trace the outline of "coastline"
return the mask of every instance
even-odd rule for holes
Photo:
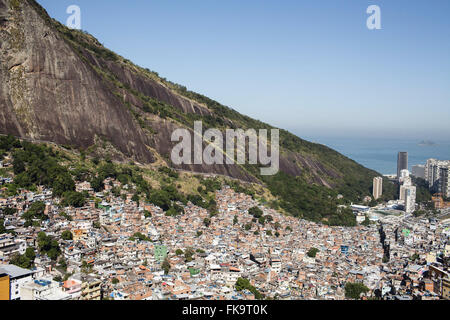
[[[411,171],[412,166],[420,164],[425,164],[427,159],[434,158],[441,160],[446,160],[450,159],[450,140],[444,141],[433,140],[434,144],[426,145],[421,144],[422,139],[415,139],[411,138],[407,139],[373,138],[371,137],[329,137],[309,136],[304,139],[313,142],[323,144],[339,152],[366,167],[374,170],[384,175],[389,174],[395,174],[397,166],[397,153],[400,151],[407,151],[409,158],[409,170]]]

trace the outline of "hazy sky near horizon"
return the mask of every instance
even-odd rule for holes
[[[284,0],[279,1],[245,0],[134,0],[128,1],[94,0],[37,0],[53,17],[65,24],[68,16],[65,9],[73,3],[81,8],[82,28],[98,38],[105,46],[137,64],[157,72],[163,77],[216,100],[242,113],[279,127],[285,128],[300,136],[391,136],[422,139],[450,139],[450,0],[397,0],[393,1],[379,0]],[[380,6],[382,30],[370,30],[366,27],[367,7],[374,4]]]

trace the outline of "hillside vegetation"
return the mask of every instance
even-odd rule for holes
[[[176,166],[170,162],[170,136],[175,128],[192,128],[194,121],[202,120],[204,128],[233,129],[274,129],[270,125],[246,116],[203,95],[190,91],[185,87],[162,78],[158,73],[135,65],[130,61],[105,48],[98,40],[86,32],[70,29],[48,16],[45,10],[34,0],[27,0],[11,7],[11,18],[9,23],[16,29],[21,30],[21,46],[11,48],[11,56],[6,52],[5,61],[14,56],[28,57],[16,70],[43,68],[33,79],[21,71],[20,79],[23,92],[14,99],[16,105],[8,105],[14,90],[10,88],[9,96],[4,97],[5,128],[0,128],[0,133],[13,135],[32,140],[36,137],[65,146],[83,154],[85,159],[99,159],[101,164],[107,160],[108,166],[132,160],[147,168],[169,167],[195,173],[210,174],[217,176],[226,176],[264,188],[264,199],[271,206],[298,217],[330,224],[355,225],[354,217],[350,212],[338,209],[338,205],[362,201],[366,196],[371,195],[373,177],[381,175],[323,145],[308,142],[284,130],[280,129],[280,172],[273,176],[261,176],[256,165],[186,165]],[[51,152],[47,158],[42,158],[46,151],[38,151],[24,144],[14,155],[27,166],[34,167],[33,162],[27,162],[24,152],[37,152],[36,157],[48,162],[39,173],[47,178],[17,172],[19,185],[28,187],[39,182],[51,185],[56,175],[63,186],[61,193],[72,190],[67,174],[57,166]],[[396,192],[394,184],[384,180],[384,198],[394,198]],[[15,43],[14,35],[1,32],[1,39],[7,43]],[[42,65],[38,58],[44,56],[54,59],[59,63]],[[139,190],[148,198],[153,191],[147,185],[142,185]],[[126,174],[120,171],[115,174],[121,174],[129,179],[141,179],[133,175],[134,169]],[[3,70],[4,79],[12,79],[18,75]],[[150,187],[164,189],[164,184],[153,180]],[[19,103],[26,111],[26,117],[19,115]],[[180,189],[188,193],[189,184],[181,184]],[[48,86],[61,88],[55,92],[46,90]],[[63,62],[69,62],[65,69],[59,69]],[[65,74],[66,79],[61,80],[57,75]],[[78,166],[85,166],[82,160]]]

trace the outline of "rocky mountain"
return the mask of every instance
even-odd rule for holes
[[[310,143],[282,130],[280,134],[280,173],[272,177],[262,177],[254,166],[230,165],[175,165],[170,162],[170,152],[174,144],[169,140],[175,128],[192,128],[195,120],[203,120],[204,126],[213,128],[272,129],[269,125],[245,116],[208,98],[162,78],[156,73],[137,66],[103,47],[93,36],[81,31],[71,30],[48,16],[45,10],[34,0],[0,0],[0,134],[9,134],[32,141],[44,141],[73,147],[92,155],[106,153],[117,159],[132,159],[143,164],[156,162],[177,168],[202,173],[210,173],[224,175],[243,180],[264,183],[280,198],[280,204],[300,216],[315,210],[310,197],[333,197],[340,193],[349,199],[358,199],[370,194],[372,179],[377,173],[367,169],[342,155],[322,145]],[[290,190],[284,190],[287,185]]]

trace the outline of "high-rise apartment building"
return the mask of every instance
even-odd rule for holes
[[[375,177],[373,180],[373,196],[375,200],[379,199],[381,197],[382,193],[382,184],[383,180],[382,177]]]
[[[440,168],[440,178],[439,182],[440,188],[439,186],[440,191],[444,197],[449,198],[450,198],[450,177],[449,172],[450,166],[448,167],[446,167]]]
[[[399,196],[399,200],[405,201],[405,191],[407,187],[409,187],[408,185],[404,186],[406,185],[401,185],[400,187]]]
[[[432,176],[432,167],[434,162],[438,160],[435,159],[428,159],[425,166],[425,179],[428,183],[430,188],[431,188],[431,182],[433,177]]]
[[[405,205],[405,212],[410,213],[414,212],[415,211],[416,195],[416,187],[414,186],[403,186],[404,188],[403,193],[404,191]]]
[[[445,161],[442,161],[434,159],[428,159],[425,168],[425,179],[428,181],[429,187],[432,192],[436,192],[443,193],[443,191],[441,188],[441,180],[440,182],[441,169],[450,167],[450,162],[449,160]]]
[[[404,169],[400,171],[400,175],[398,177],[398,181],[402,184],[410,184],[411,182],[410,172],[406,169]]]
[[[408,152],[400,152],[398,153],[397,170],[397,177],[399,178],[402,170],[408,169]]]
[[[411,175],[417,178],[425,179],[425,166],[423,165],[416,165],[412,167],[412,171]]]

